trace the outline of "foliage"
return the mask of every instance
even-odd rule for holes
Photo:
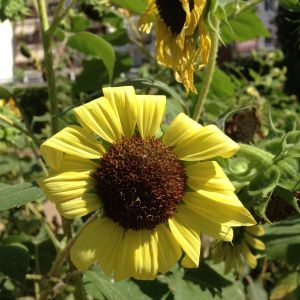
[[[200,124],[214,123],[242,146],[235,158],[218,160],[235,186],[238,197],[264,227],[266,232],[263,238],[267,250],[259,254],[258,266],[253,270],[247,269],[241,274],[231,273],[224,275],[224,264],[212,264],[210,250],[212,240],[206,239],[202,246],[203,258],[198,269],[184,269],[177,265],[169,272],[152,281],[129,280],[115,283],[96,266],[81,274],[67,260],[53,270],[53,262],[59,260],[68,242],[86,220],[75,220],[71,222],[62,219],[35,182],[48,172],[39,152],[40,143],[53,133],[53,121],[60,128],[75,122],[72,108],[101,96],[101,86],[132,85],[143,93],[164,94],[167,98],[166,124],[182,111],[191,116],[195,110],[199,95],[186,94],[184,88],[174,79],[171,71],[157,64],[153,51],[153,36],[146,36],[137,30],[137,17],[147,8],[147,1],[107,0],[90,0],[70,1],[60,0],[55,8],[54,21],[47,32],[53,44],[54,56],[52,68],[49,73],[47,57],[31,59],[36,55],[30,48],[27,57],[30,68],[41,71],[45,82],[24,88],[23,84],[17,83],[0,86],[0,284],[0,299],[15,299],[23,297],[27,299],[150,299],[296,299],[300,297],[299,273],[300,221],[299,215],[300,185],[300,139],[299,100],[296,95],[286,93],[287,78],[296,62],[294,58],[286,64],[281,50],[268,51],[258,50],[244,57],[221,61],[215,69],[201,116]],[[237,42],[266,37],[270,34],[254,9],[258,1],[220,1],[214,13],[221,20],[220,39],[226,49],[232,49]],[[7,19],[14,21],[30,16],[36,8],[29,0],[32,10],[27,8],[28,1],[16,0],[0,0],[0,21]],[[51,82],[51,76],[55,77],[56,109],[54,113],[47,83]],[[293,13],[299,13],[298,1],[283,0],[279,3],[287,10]],[[205,87],[205,74],[201,71],[195,74],[195,86],[199,92]],[[295,75],[291,83],[297,81]]]

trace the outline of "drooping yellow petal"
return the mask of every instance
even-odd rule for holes
[[[71,218],[80,217],[86,215],[95,211],[101,207],[101,203],[98,195],[93,193],[85,193],[80,197],[75,199],[71,199],[57,203],[57,208],[60,213],[66,218]]]
[[[192,188],[192,189],[196,191],[201,190],[214,191],[219,190],[223,190],[234,191],[235,189],[233,185],[217,162],[213,161],[207,161],[203,162],[200,162],[189,165],[184,168],[188,177],[187,182],[188,186]]]
[[[165,133],[162,137],[162,142],[166,145],[170,147],[174,147],[179,144],[184,143],[193,138],[198,131],[198,129],[202,127],[202,126],[183,113],[180,113],[172,122],[168,127],[165,132]]]
[[[168,220],[168,221],[170,229],[173,235],[185,253],[191,260],[193,262],[193,266],[196,267],[199,265],[200,253],[200,246],[201,242],[199,236],[199,234],[190,228],[189,229],[188,224],[183,224],[181,220],[177,217],[177,214]]]
[[[131,277],[142,280],[150,280],[155,278],[157,274],[158,270],[158,248],[157,241],[154,234],[152,230],[132,230],[130,229],[125,232],[123,240],[119,246],[119,250],[117,255],[115,272],[114,276],[116,281],[127,279]]]
[[[156,233],[155,237],[157,241],[158,249],[158,271],[164,274],[170,270],[172,266],[174,266],[181,256],[181,250],[176,240],[169,230],[164,224],[160,224],[154,229]]]
[[[248,245],[253,248],[259,250],[265,250],[265,248],[266,248],[264,243],[260,240],[256,238],[255,238],[249,234],[245,231],[244,234],[244,238]]]
[[[193,210],[198,214],[206,218],[213,220],[217,223],[226,225],[231,226],[250,226],[256,224],[256,222],[248,210],[244,208],[244,207],[233,192],[227,193],[220,193],[216,192],[210,192],[212,193],[205,192],[201,193],[197,192],[188,192],[183,196],[184,201],[189,208]]]
[[[166,97],[157,95],[149,95],[141,96],[137,95],[137,101],[138,111],[137,124],[141,137],[144,139],[151,136],[155,136],[155,134],[159,128],[161,123],[165,108],[166,102]]]
[[[86,129],[87,131],[92,132],[108,142],[112,143],[120,139],[121,139],[123,133],[121,124],[118,113],[116,109],[114,104],[108,99],[104,97],[100,98],[92,101],[84,105],[82,105],[74,109],[74,112],[78,121],[82,127]]]
[[[132,86],[124,86],[122,87],[116,87],[110,88],[112,87],[103,88],[104,97],[110,100],[115,110],[118,114],[121,126],[122,135],[126,137],[131,137],[133,134],[135,129],[137,118],[137,103],[135,91]]]
[[[247,263],[251,268],[255,268],[257,264],[257,260],[255,256],[253,255],[248,246],[244,240],[242,240],[240,244],[240,248],[243,255]]]
[[[188,139],[184,138],[180,140],[178,140],[175,146],[174,151],[178,158],[182,160],[189,161],[205,160],[213,158],[220,156],[226,158],[230,157],[236,153],[240,146],[227,136],[219,129],[214,125],[207,125],[209,126],[202,127],[197,130],[190,131],[190,138]]]
[[[74,265],[80,270],[85,270],[89,268],[95,261],[96,257],[95,253],[98,245],[98,239],[97,239],[99,227],[100,220],[97,219],[86,226],[78,236],[70,251],[70,257]]]
[[[177,212],[176,217],[189,228],[193,229],[195,232],[202,233],[215,238],[227,241],[231,241],[233,237],[233,233],[232,228],[225,224],[221,224],[213,219],[208,218],[207,216],[198,214],[186,205],[179,205],[177,208]]]
[[[41,152],[48,165],[54,170],[59,170],[63,160],[64,153],[88,159],[99,159],[105,152],[104,147],[96,140],[94,136],[90,134],[80,127],[75,125],[66,127],[62,130],[44,142],[41,146]]]
[[[104,272],[108,275],[112,273],[116,265],[116,260],[119,249],[124,233],[124,229],[114,222],[108,218],[101,218],[98,223],[98,229],[94,238],[97,242],[96,258],[100,266]]]
[[[263,227],[260,225],[253,225],[255,226],[250,226],[244,229],[246,230],[246,231],[254,236],[260,236],[264,235],[265,231]]]

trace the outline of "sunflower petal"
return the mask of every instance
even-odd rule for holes
[[[112,87],[103,88],[104,97],[110,100],[114,106],[114,110],[117,111],[121,125],[122,131],[122,135],[126,137],[131,137],[133,134],[135,129],[137,116],[136,96],[134,88],[131,86],[124,86],[122,87],[116,87],[110,88]]]
[[[189,165],[184,168],[188,177],[187,183],[189,187],[196,191],[201,190],[214,191],[219,190],[223,190],[234,191],[235,189],[233,185],[217,162],[211,161],[207,161],[203,162],[200,162]]]
[[[225,193],[226,192],[221,193],[215,192],[188,192],[183,196],[184,201],[189,208],[193,210],[198,214],[206,218],[213,220],[218,223],[230,226],[250,226],[256,224],[256,222],[252,216],[246,208],[242,204],[238,199],[235,194],[231,192]]]
[[[164,136],[163,134],[162,140],[164,144],[170,147],[175,147],[173,146],[179,145],[186,142],[195,136],[199,128],[203,127],[183,113],[180,113],[173,121],[166,130]]]
[[[101,207],[101,203],[98,195],[93,193],[85,193],[80,197],[76,199],[67,200],[62,202],[57,203],[57,208],[60,213],[66,218],[71,218],[80,217],[86,215],[95,211]]]
[[[248,233],[254,236],[260,236],[264,235],[265,231],[263,227],[260,225],[253,225],[255,226],[250,226],[245,229]]]
[[[88,159],[99,159],[105,152],[104,147],[90,134],[80,127],[75,125],[73,126],[69,126],[65,128],[50,138],[41,145],[41,152],[45,160],[50,167],[54,170],[58,170],[62,164],[63,158],[64,153]]]
[[[158,270],[158,263],[157,259],[158,253],[158,248],[157,241],[154,236],[153,231],[147,230],[127,230],[121,243],[119,246],[118,256],[117,256],[115,272],[114,276],[116,281],[118,281],[132,277],[137,279],[146,280],[150,280],[155,278],[157,274]]]
[[[197,130],[191,130],[189,133],[189,139],[184,138],[176,142],[175,146],[173,150],[179,159],[187,161],[207,160],[213,158],[220,156],[226,158],[230,157],[236,153],[240,146],[227,136],[219,129],[214,125],[207,125],[209,126],[202,127]]]
[[[170,270],[180,258],[182,253],[180,248],[176,240],[169,230],[164,224],[160,224],[155,228],[156,233],[155,238],[156,236],[158,247],[158,271],[164,274]]]
[[[253,237],[245,231],[244,234],[245,241],[246,241],[249,246],[255,249],[260,250],[265,250],[265,245],[262,241],[258,239]]]
[[[170,229],[173,235],[185,253],[190,259],[193,263],[193,267],[198,267],[199,263],[200,255],[200,248],[201,242],[198,233],[188,227],[188,225],[183,223],[182,222],[177,216],[178,215],[174,215],[172,219],[171,217],[168,221]]]
[[[103,139],[110,143],[112,143],[122,138],[122,129],[118,113],[113,103],[108,98],[102,97],[80,106],[74,109],[74,112],[78,121],[83,128],[88,131],[94,133]]]
[[[250,267],[254,269],[255,268],[257,264],[257,260],[255,256],[253,255],[248,246],[244,240],[242,240],[240,246],[241,251],[247,263]]]
[[[158,129],[161,123],[165,108],[166,102],[166,97],[157,95],[145,95],[141,96],[137,95],[138,111],[137,125],[141,136],[144,139],[151,136],[154,136]]]

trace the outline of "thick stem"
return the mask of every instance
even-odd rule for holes
[[[195,109],[194,111],[193,118],[197,122],[200,118],[201,113],[211,84],[215,68],[218,49],[219,41],[219,32],[220,22],[214,15],[211,22],[211,48],[209,57],[204,74],[204,78],[202,88],[200,93],[199,94]]]
[[[50,103],[51,117],[51,124],[52,134],[54,134],[58,131],[59,127],[58,120],[58,103],[57,99],[56,88],[55,75],[53,65],[53,49],[52,36],[48,34],[49,23],[47,13],[46,2],[43,0],[37,0],[38,13],[40,21],[41,29],[42,39],[44,54],[44,61],[46,77],[48,88],[48,95]]]

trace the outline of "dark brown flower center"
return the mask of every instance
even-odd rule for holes
[[[182,1],[178,0],[155,0],[155,3],[158,10],[160,16],[166,25],[169,30],[173,33],[177,35],[180,33],[184,25],[186,18],[186,13],[183,8],[182,5]],[[194,7],[194,0],[189,0],[189,3],[190,11],[192,11]]]
[[[183,164],[176,157],[174,153],[157,138],[151,137],[144,140],[139,137],[134,137],[130,138],[124,138],[111,146],[107,153],[101,158],[101,166],[94,174],[97,191],[103,203],[103,209],[106,216],[110,218],[124,228],[137,230],[152,229],[159,224],[164,222],[170,218],[176,212],[176,208],[183,196],[186,184],[186,177]]]

